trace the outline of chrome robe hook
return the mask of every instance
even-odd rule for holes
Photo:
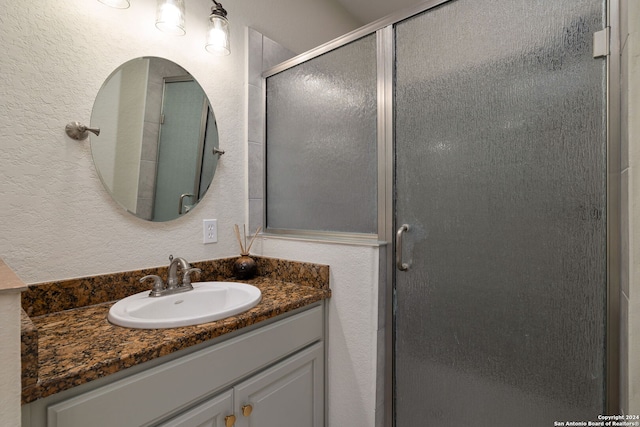
[[[75,140],[81,141],[87,139],[89,132],[94,133],[97,137],[100,133],[100,128],[90,128],[76,121],[77,122],[71,122],[66,125],[65,130],[67,135],[71,138]]]

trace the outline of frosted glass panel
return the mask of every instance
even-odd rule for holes
[[[456,0],[396,25],[395,127],[396,161],[396,225],[409,224],[404,244],[405,261],[412,265],[407,272],[396,272],[396,418],[398,427],[428,426],[531,427],[552,426],[556,422],[596,420],[604,409],[604,356],[606,277],[605,60],[592,58],[592,33],[605,27],[602,0],[571,0],[536,2],[528,0]]]
[[[377,233],[377,112],[376,42],[375,35],[370,35],[273,76],[267,79],[266,159],[267,169],[267,227],[273,229],[284,229],[366,233]]]

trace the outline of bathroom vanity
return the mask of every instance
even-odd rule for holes
[[[38,306],[40,300],[69,292],[71,285],[61,282],[38,285],[24,293],[23,306],[37,334],[37,381],[25,364],[29,357],[23,357],[23,427],[148,426],[238,426],[319,427],[324,425],[325,301],[330,295],[327,266],[285,262],[259,258],[261,276],[247,281],[262,290],[262,301],[248,312],[206,324],[177,328],[152,330],[124,328],[109,324],[106,317],[112,301],[42,314],[28,304]],[[218,260],[215,267],[202,263],[198,267],[217,274],[206,276],[204,280],[220,280],[225,274],[227,260]]]

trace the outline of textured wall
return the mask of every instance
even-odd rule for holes
[[[32,282],[101,273],[163,264],[170,252],[194,260],[230,254],[232,241],[229,224],[243,221],[244,163],[242,96],[242,31],[235,31],[237,56],[217,58],[200,49],[204,23],[199,27],[198,16],[206,14],[206,2],[202,1],[188,9],[189,32],[183,37],[171,37],[154,29],[154,1],[134,2],[129,10],[110,9],[96,1],[61,1],[53,8],[44,8],[32,2],[5,2],[1,37],[8,49],[1,62],[4,79],[0,86],[3,103],[0,117],[1,165],[0,192],[3,196],[1,255],[24,281]],[[121,63],[144,54],[167,57],[189,69],[207,91],[220,122],[221,141],[228,154],[215,179],[212,193],[192,215],[170,223],[152,224],[130,216],[114,202],[103,188],[93,166],[88,142],[75,142],[64,135],[64,124],[74,119],[88,124],[95,96],[105,78]],[[221,225],[219,245],[201,245],[201,220],[206,217],[217,217]]]

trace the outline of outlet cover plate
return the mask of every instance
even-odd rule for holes
[[[216,243],[217,241],[217,219],[204,219],[203,222],[203,244]]]

